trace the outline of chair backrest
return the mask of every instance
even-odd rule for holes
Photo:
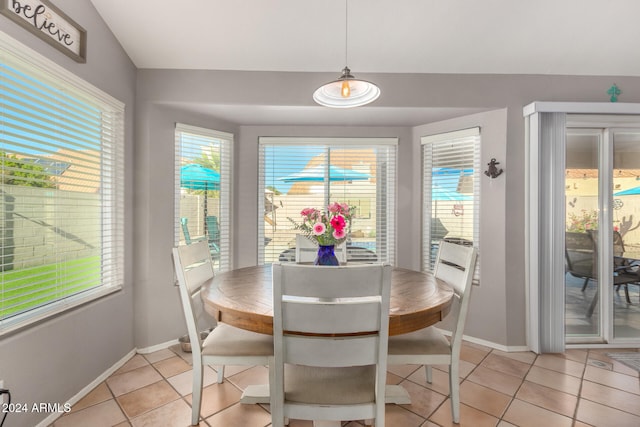
[[[383,397],[387,355],[391,265],[367,264],[353,266],[323,267],[294,264],[273,264],[274,329],[274,349],[276,372],[286,363],[317,367],[337,367],[377,365],[380,370],[380,389]]]
[[[189,245],[191,244],[191,240],[190,233],[188,227],[188,218],[184,217],[181,217],[180,219],[182,231],[184,235],[186,244]]]
[[[297,263],[303,263],[312,262],[316,259],[318,248],[318,244],[304,235],[300,234],[296,234],[296,248],[295,259]],[[334,252],[337,258],[340,263],[346,263],[347,257],[346,241],[335,247]]]
[[[612,251],[614,257],[622,257],[625,251],[624,242],[622,236],[620,232],[614,230],[612,234],[613,242],[613,253]],[[588,230],[587,232],[593,241],[593,245],[597,253],[598,243],[598,230]]]
[[[208,244],[204,241],[199,241],[192,244],[177,247],[172,250],[175,271],[178,281],[178,286],[192,349],[193,357],[200,357],[202,344],[198,329],[199,319],[206,315],[201,303],[200,292],[201,286],[214,278],[214,271]]]
[[[208,239],[214,243],[219,244],[220,236],[220,230],[217,217],[215,216],[207,216],[205,220],[206,222]]]
[[[597,274],[597,252],[594,238],[591,233],[571,232],[565,232],[565,255],[568,272],[576,276],[588,278],[596,278]]]
[[[622,257],[623,256],[625,251],[624,242],[620,232],[616,231],[613,231],[613,255],[618,257]]]
[[[463,245],[442,241],[440,244],[438,254],[434,268],[434,274],[436,278],[444,281],[454,289],[454,294],[458,300],[457,319],[453,328],[451,344],[453,354],[459,351],[462,341],[462,337],[470,300],[470,296],[476,263],[477,253],[476,249],[472,246]]]

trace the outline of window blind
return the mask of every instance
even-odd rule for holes
[[[0,195],[2,199],[0,217],[0,334],[120,288],[123,282],[124,250],[124,105],[16,41],[0,32]]]
[[[233,134],[177,123],[175,132],[176,162],[175,177],[176,199],[176,226],[175,231],[177,244],[190,244],[191,242],[204,239],[208,241],[216,271],[228,271],[231,266],[231,178]]]
[[[259,144],[259,198],[258,203],[259,263],[265,263],[294,260],[295,237],[298,232],[291,220],[300,224],[300,211],[307,206],[323,210],[331,202],[345,202],[356,209],[347,241],[348,247],[357,247],[361,258],[367,255],[379,261],[393,263],[395,259],[395,211],[397,138],[289,138],[261,137]],[[356,252],[347,250],[348,258]]]
[[[431,270],[435,262],[440,241],[444,239],[451,242],[479,247],[480,165],[480,128],[472,128],[463,130],[430,136],[422,137],[423,167],[423,269]],[[479,262],[477,264],[474,282],[479,283]]]

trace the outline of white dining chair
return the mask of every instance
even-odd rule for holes
[[[297,263],[301,263],[314,262],[316,258],[318,250],[318,244],[310,239],[306,236],[301,234],[296,234],[296,248],[295,259]],[[346,241],[340,244],[335,246],[334,251],[336,257],[341,264],[347,263],[347,254]]]
[[[274,373],[270,379],[272,427],[282,427],[288,419],[331,421],[374,419],[376,427],[384,427],[386,376],[391,266],[378,264],[351,266],[325,267],[294,264],[273,264],[274,329]]]
[[[203,341],[198,330],[198,318],[197,313],[203,313],[200,291],[203,285],[213,280],[214,273],[209,246],[206,240],[188,245],[180,246],[172,250],[174,266],[193,356],[192,425],[198,425],[199,421],[202,397],[203,373],[203,366],[210,365],[220,365],[218,369],[218,383],[222,383],[224,378],[224,365],[271,365],[273,358],[273,340],[271,336],[252,332],[233,327],[222,323],[218,324]]]
[[[432,326],[412,333],[390,337],[389,341],[388,364],[418,364],[425,365],[425,371],[428,383],[432,381],[431,365],[448,365],[452,415],[454,423],[459,423],[460,416],[459,401],[459,360],[464,326],[468,309],[477,254],[475,248],[442,241],[440,245],[434,269],[435,277],[447,283],[453,288],[455,297],[458,303],[451,313],[455,321],[450,341],[436,328]]]

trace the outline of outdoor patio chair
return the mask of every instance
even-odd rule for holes
[[[621,285],[620,284],[616,286],[616,292],[618,292],[621,287],[624,286],[625,296],[627,303],[631,303],[628,287],[630,285],[635,285],[640,287],[640,273],[639,269],[640,265],[640,260],[627,258],[624,256],[625,250],[624,241],[620,232],[614,230],[613,235],[614,271],[617,275],[621,275],[631,277],[636,280],[632,283],[625,283]]]
[[[221,365],[218,369],[218,383],[222,383],[224,378],[224,365],[249,365],[254,366],[271,364],[273,359],[273,340],[271,336],[252,332],[233,327],[222,323],[218,324],[202,342],[198,327],[200,316],[204,313],[200,292],[202,285],[212,280],[214,276],[213,266],[209,249],[207,242],[202,241],[188,245],[180,246],[172,250],[174,266],[191,346],[193,359],[192,412],[191,425],[198,425],[202,399],[203,367],[207,365]]]
[[[218,259],[220,255],[219,242],[219,230],[217,226],[217,219],[214,217],[207,217],[207,221],[212,221],[211,229],[218,230],[215,234],[217,237],[218,244],[214,237],[210,237],[209,233],[207,233],[207,237],[200,237],[196,239],[191,238],[188,226],[188,218],[182,216],[180,219],[182,231],[185,239],[185,244],[189,245],[195,242],[207,241],[211,255],[214,259]],[[213,220],[209,220],[209,218],[213,218]],[[216,224],[214,227],[213,223]]]
[[[212,255],[219,255],[220,251],[219,244],[220,246],[220,230],[217,217],[215,216],[208,216],[205,218],[207,231],[206,229],[207,238]]]
[[[584,279],[582,289],[583,293],[591,280],[597,281],[598,276],[597,269],[597,236],[593,236],[593,232],[580,233],[582,232],[565,232],[565,255],[567,272],[577,278]],[[624,287],[627,303],[631,303],[628,290],[628,284],[638,284],[640,277],[637,272],[631,270],[633,266],[626,264],[622,255],[624,252],[624,246],[620,234],[616,232],[614,235],[614,244],[613,248],[614,256],[614,261],[613,284],[617,291],[622,287]],[[593,308],[589,308],[588,315],[590,316]]]
[[[474,247],[455,244],[443,241],[440,245],[434,269],[434,276],[452,286],[458,303],[452,312],[455,320],[450,341],[437,329],[432,326],[412,333],[389,337],[388,364],[418,364],[425,365],[425,371],[428,383],[432,381],[431,365],[448,365],[452,416],[454,424],[460,422],[459,371],[459,363],[463,332],[469,304],[476,259],[476,251]]]
[[[188,227],[188,218],[185,217],[181,217],[180,219],[182,231],[185,239],[185,243],[189,246],[192,242],[192,241]]]
[[[274,373],[270,379],[272,426],[281,427],[289,419],[338,421],[375,419],[375,427],[383,427],[385,419],[385,393],[391,276],[392,267],[388,265],[368,264],[353,266],[322,267],[289,263],[273,265],[274,345]]]
[[[583,279],[582,289],[583,293],[591,280],[597,282],[598,278],[598,254],[597,233],[588,233],[565,232],[565,249],[566,269],[568,273],[575,277]],[[619,268],[614,267],[612,274],[612,284],[618,289],[622,286],[624,286],[627,302],[630,303],[628,284],[637,284],[639,278],[638,274],[630,271],[625,271],[627,267]],[[587,311],[587,317],[591,317],[598,302],[598,297],[599,293],[597,289]]]

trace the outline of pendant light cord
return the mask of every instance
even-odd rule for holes
[[[345,0],[345,66],[348,67],[348,0]]]

